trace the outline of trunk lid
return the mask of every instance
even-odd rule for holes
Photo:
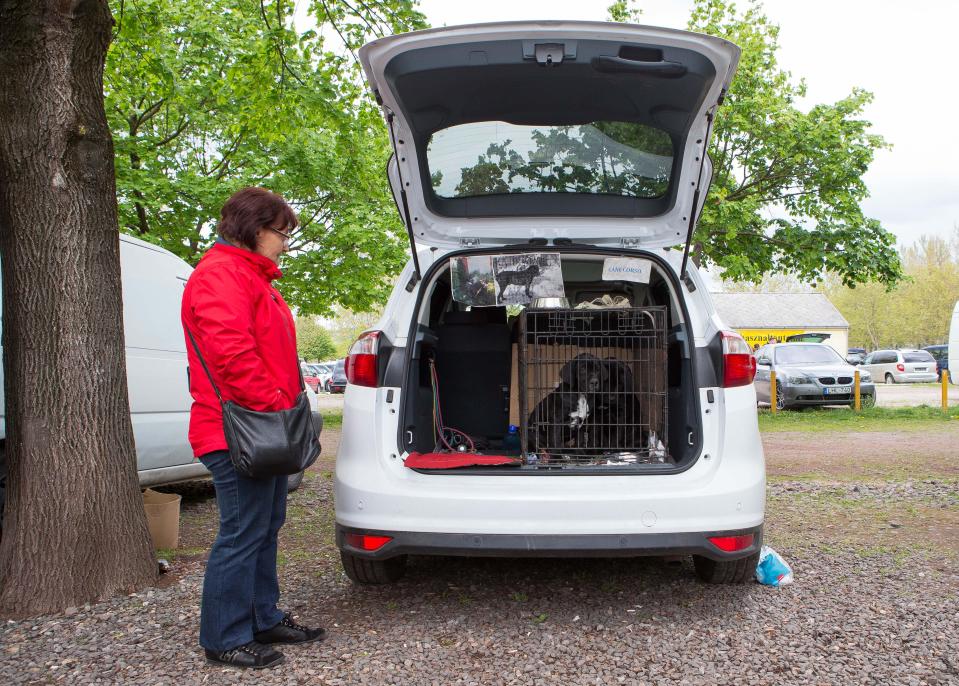
[[[595,245],[626,245],[649,248],[683,244],[706,195],[710,169],[704,154],[711,117],[727,91],[739,59],[739,48],[726,40],[684,31],[613,23],[548,21],[514,22],[442,28],[393,36],[368,43],[359,52],[370,85],[386,116],[396,151],[387,171],[401,213],[408,209],[411,235],[421,244],[448,247],[492,245],[560,239]]]

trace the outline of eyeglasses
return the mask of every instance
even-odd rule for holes
[[[292,239],[292,230],[288,231],[282,231],[269,226],[265,226],[265,228],[276,233],[281,236],[288,242]]]

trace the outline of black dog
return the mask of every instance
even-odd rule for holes
[[[588,443],[588,435],[582,432],[596,401],[596,395],[608,382],[609,376],[607,364],[590,354],[584,353],[566,363],[560,371],[560,384],[540,401],[529,417],[527,438],[530,451],[560,452],[569,448],[585,448]]]
[[[531,287],[533,279],[540,275],[540,268],[537,264],[532,264],[523,269],[517,269],[505,271],[499,271],[495,276],[501,295],[505,293],[506,289],[511,285],[523,286],[527,297],[532,297]]]

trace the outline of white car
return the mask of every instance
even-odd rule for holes
[[[861,369],[868,371],[877,382],[881,380],[886,384],[901,383],[929,383],[938,381],[938,373],[936,360],[929,351],[908,349],[898,350],[876,350],[866,356],[861,365]]]
[[[189,415],[192,403],[188,383],[189,373],[180,313],[183,289],[192,271],[191,266],[173,253],[150,243],[130,236],[120,235],[120,259],[127,377],[131,419],[136,448],[139,482],[142,488],[211,477],[209,471],[194,457],[188,438]],[[0,392],[0,513],[4,504],[6,470],[4,452],[6,435],[4,398]],[[315,394],[307,389],[314,412],[314,424],[319,434],[322,424]],[[300,473],[289,478],[289,490],[297,489],[304,476]],[[3,371],[0,367],[0,388],[3,381]]]
[[[408,555],[523,556],[628,556],[692,554],[698,575],[708,582],[741,582],[752,578],[762,542],[765,502],[765,467],[757,420],[754,359],[745,341],[723,324],[695,267],[683,250],[704,200],[711,171],[705,152],[712,117],[729,87],[741,51],[726,40],[686,32],[613,23],[517,22],[436,29],[382,38],[363,47],[359,56],[375,96],[384,110],[395,148],[387,173],[415,249],[376,327],[360,336],[348,355],[343,425],[335,472],[336,537],[346,574],[357,583],[387,583],[402,577]],[[629,405],[643,420],[624,418]],[[621,404],[610,404],[615,383]]]

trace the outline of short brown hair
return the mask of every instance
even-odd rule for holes
[[[299,224],[295,213],[282,196],[262,187],[248,187],[235,192],[222,207],[220,220],[217,227],[218,234],[226,240],[240,244],[252,250],[256,249],[256,235],[258,230],[265,226],[274,226],[278,219],[282,219],[285,228],[291,230]]]

